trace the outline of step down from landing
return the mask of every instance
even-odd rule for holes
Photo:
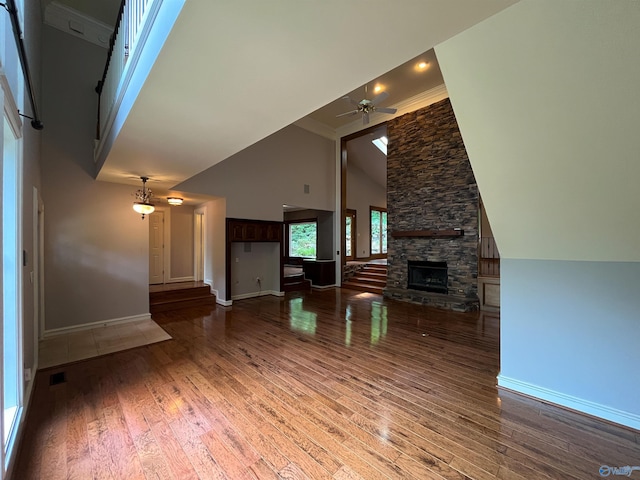
[[[215,305],[215,296],[211,294],[210,287],[202,282],[181,282],[181,283],[158,285],[151,285],[149,295],[150,312],[153,313],[187,307]]]

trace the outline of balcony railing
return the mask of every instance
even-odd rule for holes
[[[96,139],[101,140],[113,120],[113,115],[121,100],[126,77],[125,72],[129,60],[135,57],[137,48],[142,48],[144,42],[141,40],[145,27],[149,27],[148,22],[151,22],[153,7],[161,2],[157,0],[122,0],[119,11],[116,26],[111,37],[107,59],[102,77],[99,81],[95,91],[99,94],[98,107],[98,115],[96,133]]]
[[[500,257],[494,237],[481,237],[479,244],[479,275],[483,276],[500,277]]]

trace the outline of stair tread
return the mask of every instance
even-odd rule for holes
[[[183,302],[192,300],[211,299],[215,299],[215,295],[209,293],[205,295],[190,296],[183,298],[174,298],[162,299],[160,300],[156,299],[150,300],[150,305],[162,305],[166,304]]]

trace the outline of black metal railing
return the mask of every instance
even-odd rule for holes
[[[18,16],[18,11],[14,0],[7,0],[7,4],[2,4],[10,15],[11,22],[19,57],[27,88],[32,110],[32,117],[21,115],[31,119],[31,126],[37,130],[42,130],[44,127],[41,121],[38,111],[29,66]]]

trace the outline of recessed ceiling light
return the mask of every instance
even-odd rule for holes
[[[377,84],[376,86],[375,84],[374,91],[375,93],[379,93],[383,90],[383,86],[379,84]]]
[[[420,61],[416,66],[416,68],[418,71],[422,71],[428,68],[429,67],[429,63],[424,61]]]

